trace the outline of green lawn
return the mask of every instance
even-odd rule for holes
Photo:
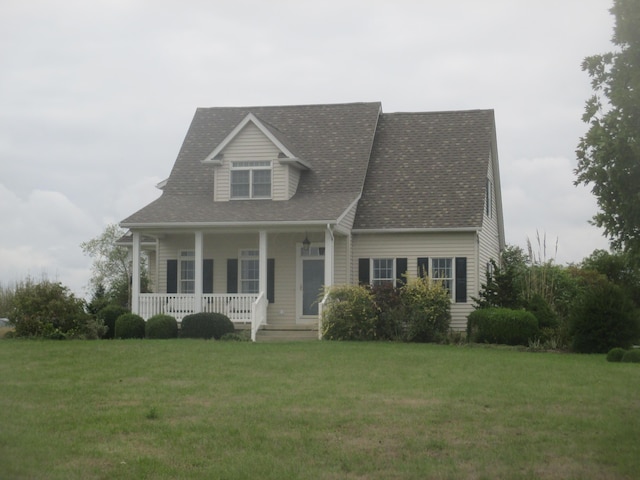
[[[495,478],[611,479],[640,477],[640,364],[607,363],[603,355],[536,354],[496,348],[374,343],[334,343],[262,344],[183,340],[161,341],[37,341],[0,340],[0,478],[18,479],[164,478],[211,479],[356,479]]]

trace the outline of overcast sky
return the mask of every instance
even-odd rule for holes
[[[589,79],[579,66],[585,56],[610,51],[613,20],[610,0],[482,0],[298,1],[2,0],[0,4],[0,284],[8,285],[22,278],[48,276],[84,296],[90,275],[91,259],[83,255],[79,244],[99,235],[107,224],[120,221],[161,194],[154,186],[168,176],[196,107],[330,103],[381,101],[384,112],[495,109],[507,243],[525,247],[528,238],[535,242],[536,232],[547,236],[547,256],[559,263],[578,262],[597,248],[607,248],[607,240],[588,221],[597,209],[590,189],[574,187],[575,147],[587,128],[580,119],[591,91]]]

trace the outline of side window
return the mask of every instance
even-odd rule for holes
[[[493,205],[493,184],[489,178],[487,178],[486,183],[486,189],[485,208],[485,212],[488,217],[492,217]]]

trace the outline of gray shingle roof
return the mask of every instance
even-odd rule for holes
[[[433,228],[439,229],[480,227],[482,223],[487,173],[494,130],[494,117],[493,110],[381,114],[362,198],[359,202],[354,229],[369,229]]]
[[[258,222],[336,220],[361,193],[380,111],[381,104],[371,103],[295,106],[198,108],[161,197],[121,222],[123,226],[172,223],[195,223]],[[253,114],[281,139],[291,151],[310,164],[313,169],[302,172],[296,195],[289,201],[249,201],[213,202],[213,166],[201,163],[249,113]]]
[[[292,222],[333,222],[361,195],[354,226],[358,229],[384,229],[421,228],[447,229],[480,227],[482,223],[487,170],[495,126],[493,110],[381,114],[380,103],[354,103],[348,104],[270,107],[239,107],[201,108],[197,110],[161,197],[121,222],[123,226],[205,224]],[[213,202],[213,166],[201,163],[250,112],[254,115],[292,152],[311,165],[311,170],[301,172],[297,193],[289,201],[253,200]]]

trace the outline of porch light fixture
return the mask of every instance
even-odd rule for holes
[[[302,243],[303,247],[303,253],[308,254],[310,250],[310,247],[311,243],[308,238],[308,236],[305,232],[305,238]]]

